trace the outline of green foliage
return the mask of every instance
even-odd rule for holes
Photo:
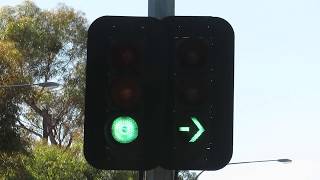
[[[34,2],[26,0],[19,5],[12,7],[0,7],[0,85],[27,84],[32,84],[42,82],[57,81],[64,86],[58,91],[53,91],[49,89],[36,87],[10,88],[10,96],[14,99],[7,99],[17,105],[19,114],[17,121],[20,130],[30,133],[46,140],[50,139],[50,143],[67,146],[72,142],[73,133],[77,130],[82,128],[84,103],[84,62],[86,55],[86,40],[88,25],[83,13],[74,10],[74,9],[61,4],[52,10],[43,10],[36,6]],[[0,96],[9,96],[8,92],[5,94],[0,90]]]
[[[7,41],[0,41],[0,79],[1,85],[7,84],[7,85],[11,84],[16,83],[21,79],[20,71],[20,67],[22,63],[22,56],[18,50],[16,48],[13,42]],[[5,89],[0,89],[1,93],[5,93],[4,92]],[[0,94],[3,95],[5,94]]]
[[[0,152],[8,152],[23,151],[24,149],[25,142],[20,138],[18,130],[15,125],[18,118],[18,114],[19,108],[17,105],[21,92],[20,90],[14,90],[3,87],[0,90],[0,143]],[[19,67],[22,62],[22,58],[21,55],[12,42],[6,41],[0,41],[0,86],[14,84],[21,80],[19,72]]]
[[[42,142],[35,142],[30,153],[31,154],[13,153],[0,153],[0,177],[7,179],[33,179],[37,180],[48,179],[95,179],[100,180],[104,179],[125,180],[134,180],[139,178],[137,172],[127,171],[108,171],[95,169],[87,163],[83,156],[82,149],[83,144],[77,141],[68,149],[53,145],[48,145]]]
[[[0,177],[4,179],[31,179],[32,177],[28,172],[25,167],[26,163],[27,160],[28,162],[28,158],[26,154],[18,153],[0,153]]]
[[[85,163],[78,152],[72,151],[64,150],[54,145],[50,146],[41,143],[37,143],[34,147],[33,153],[31,158],[29,158],[29,162],[26,164],[26,168],[34,179],[84,179],[85,177],[83,173],[86,164]]]
[[[24,1],[22,4],[15,7],[5,7],[0,9],[0,18],[2,21],[0,28],[1,39],[11,41],[15,43],[17,48],[25,59],[24,61],[25,75],[32,77],[33,80],[40,80],[44,81],[54,77],[63,75],[69,69],[68,65],[78,58],[83,58],[86,52],[86,37],[87,27],[86,20],[80,12],[75,12],[74,9],[61,5],[53,11],[40,10],[32,1]]]
[[[24,151],[24,150],[26,143],[27,142],[23,141],[15,125],[15,124],[17,117],[17,109],[18,109],[16,105],[9,101],[5,103],[0,103],[0,112],[2,112],[0,115],[0,152],[20,152]]]

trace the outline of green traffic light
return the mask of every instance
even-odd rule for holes
[[[191,119],[198,129],[198,130],[192,137],[189,141],[191,143],[192,143],[196,142],[205,130],[204,128],[196,117],[191,117]],[[190,131],[190,127],[186,127],[182,126],[183,127],[180,127],[177,129],[181,132],[188,132]]]
[[[191,117],[191,119],[197,127],[198,129],[197,133],[193,136],[189,142],[193,142],[197,141],[202,134],[205,130],[199,121],[196,117]]]
[[[135,120],[132,118],[128,116],[121,116],[114,119],[114,120],[111,127],[111,133],[114,140],[122,144],[125,144],[133,142],[138,136],[138,126]]]

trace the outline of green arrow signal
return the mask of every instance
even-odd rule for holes
[[[198,120],[197,118],[193,117],[191,117],[192,120],[197,127],[198,128],[198,132],[193,136],[189,142],[195,142],[201,135],[205,130]]]
[[[179,127],[179,131],[185,132],[189,132],[190,127],[189,129],[189,127]]]
[[[198,139],[202,134],[205,130],[199,121],[196,117],[191,117],[191,119],[195,125],[196,125],[198,129],[197,133],[193,135],[193,136],[190,140],[189,142],[194,142],[198,140]],[[179,131],[184,132],[189,132],[189,129],[191,128],[187,127],[179,127]]]

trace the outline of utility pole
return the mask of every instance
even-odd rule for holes
[[[174,16],[175,14],[175,0],[148,0],[148,16],[150,17],[154,17],[160,19],[167,16]],[[148,171],[145,174],[145,180],[174,180],[174,178],[175,172],[171,170],[167,170],[162,168],[158,168]]]

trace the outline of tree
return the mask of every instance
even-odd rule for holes
[[[20,54],[21,60],[17,65],[13,67],[14,71],[6,72],[10,74],[15,72],[19,72],[16,81],[10,81],[19,84],[31,84],[41,82],[57,81],[63,85],[62,89],[53,91],[42,87],[24,87],[22,91],[22,96],[14,92],[12,96],[20,97],[19,110],[20,115],[17,121],[18,126],[26,131],[47,141],[50,140],[51,144],[70,146],[73,132],[82,127],[84,102],[83,98],[84,82],[83,75],[81,70],[84,66],[84,61],[86,54],[86,46],[87,22],[82,12],[77,12],[73,9],[62,4],[53,10],[42,10],[35,5],[32,1],[24,1],[22,4],[15,7],[3,7],[0,11],[0,41],[10,41]],[[9,81],[3,81],[1,79],[0,84],[8,84]]]
[[[0,80],[1,84],[0,93],[0,129],[0,152],[19,152],[24,151],[26,143],[20,137],[20,135],[15,125],[18,118],[18,112],[19,108],[17,105],[19,102],[21,91],[17,90],[12,92],[12,90],[2,86],[3,83],[10,84],[14,84],[20,80],[19,76],[19,72],[17,67],[22,63],[22,59],[21,55],[15,47],[13,43],[9,42],[0,41]]]
[[[37,136],[43,139],[45,143],[31,143],[30,154],[10,153],[0,153],[0,177],[15,179],[46,179],[50,178],[57,179],[137,179],[137,173],[129,171],[123,172],[98,170],[88,165],[83,157],[82,144],[79,139],[82,135],[82,130],[84,107],[85,69],[87,23],[82,13],[61,4],[55,10],[42,10],[30,1],[26,1],[16,7],[4,7],[0,9],[0,86],[8,86],[18,84],[32,84],[40,82],[58,81],[63,87],[58,90],[52,90],[45,88],[33,86],[26,86],[22,88],[10,88],[0,89],[0,141],[0,149],[4,144],[11,145],[17,144],[7,137],[15,138],[19,141],[19,133],[30,133],[32,137]],[[70,147],[65,149],[55,145]],[[49,140],[52,145],[46,144]]]

